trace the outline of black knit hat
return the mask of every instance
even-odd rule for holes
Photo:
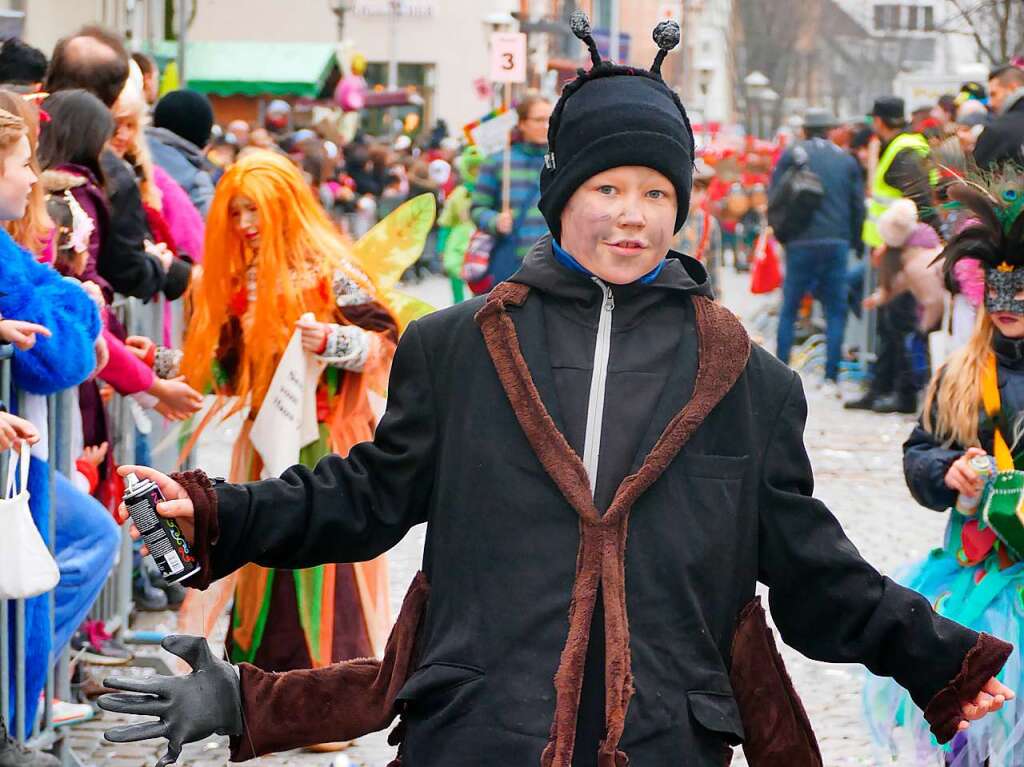
[[[694,154],[694,139],[686,112],[677,95],[663,81],[660,68],[666,54],[680,42],[679,25],[672,21],[661,22],[654,30],[653,38],[660,49],[650,70],[621,66],[603,60],[591,35],[589,20],[582,11],[574,11],[571,23],[574,34],[588,45],[593,63],[589,71],[579,70],[577,78],[566,85],[551,115],[548,136],[549,149],[541,175],[539,207],[554,237],[559,239],[561,214],[568,201],[579,186],[598,173],[620,166],[644,166],[658,171],[671,181],[677,193],[678,207],[676,230],[681,229],[688,213]]]
[[[214,122],[213,110],[209,100],[203,93],[185,89],[170,92],[161,98],[154,109],[153,120],[155,127],[164,128],[184,139],[201,149],[208,143]]]

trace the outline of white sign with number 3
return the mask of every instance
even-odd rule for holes
[[[527,67],[527,35],[523,33],[507,33],[501,32],[491,35],[491,81],[506,83],[522,83],[526,81]]]

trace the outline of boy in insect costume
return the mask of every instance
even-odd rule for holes
[[[689,765],[719,767],[742,741],[752,764],[820,765],[813,735],[780,665],[754,594],[758,579],[770,585],[773,616],[786,641],[813,658],[861,663],[906,685],[943,740],[1011,695],[989,682],[1012,648],[936,616],[921,597],[892,583],[863,561],[828,510],[812,497],[812,475],[801,438],[806,408],[798,376],[749,341],[737,318],[713,302],[703,266],[669,247],[688,214],[694,144],[685,110],[659,73],[664,56],[679,40],[678,26],[665,22],[654,31],[660,51],[650,71],[603,62],[581,13],[572,26],[591,51],[594,66],[566,87],[552,116],[540,207],[550,228],[513,278],[482,297],[416,321],[400,341],[390,381],[388,409],[372,442],[269,481],[244,485],[214,483],[198,472],[171,478],[144,469],[172,499],[162,510],[190,530],[208,576],[222,575],[249,561],[281,567],[366,559],[390,549],[416,524],[427,523],[425,555],[382,658],[278,675],[215,661],[202,641],[178,636],[167,641],[199,670],[189,677],[108,683],[130,692],[105,699],[106,709],[161,716],[161,720],[107,733],[115,741],[167,736],[173,749],[216,730],[232,734],[234,759],[388,727],[399,713],[403,721],[393,734],[404,767]],[[202,688],[210,704],[192,706]]]

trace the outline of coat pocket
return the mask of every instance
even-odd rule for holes
[[[446,662],[435,662],[426,665],[414,672],[398,693],[396,700],[407,703],[424,700],[482,678],[484,674],[483,670],[473,666]]]
[[[726,456],[709,454],[687,453],[683,452],[679,457],[680,465],[683,473],[690,476],[714,479],[742,479],[749,464],[749,456]]]
[[[697,690],[687,692],[687,699],[690,712],[697,724],[710,735],[719,739],[729,746],[736,746],[743,742],[744,732],[737,703],[730,693]]]

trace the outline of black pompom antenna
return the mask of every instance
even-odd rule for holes
[[[680,27],[673,19],[660,22],[655,28],[652,37],[659,49],[650,71],[660,77],[661,71],[661,66],[668,53],[679,44],[681,37]]]
[[[586,44],[589,50],[594,67],[602,65],[602,59],[596,43],[592,36],[590,21],[586,13],[578,9],[572,12],[570,20],[571,29],[574,35]]]

